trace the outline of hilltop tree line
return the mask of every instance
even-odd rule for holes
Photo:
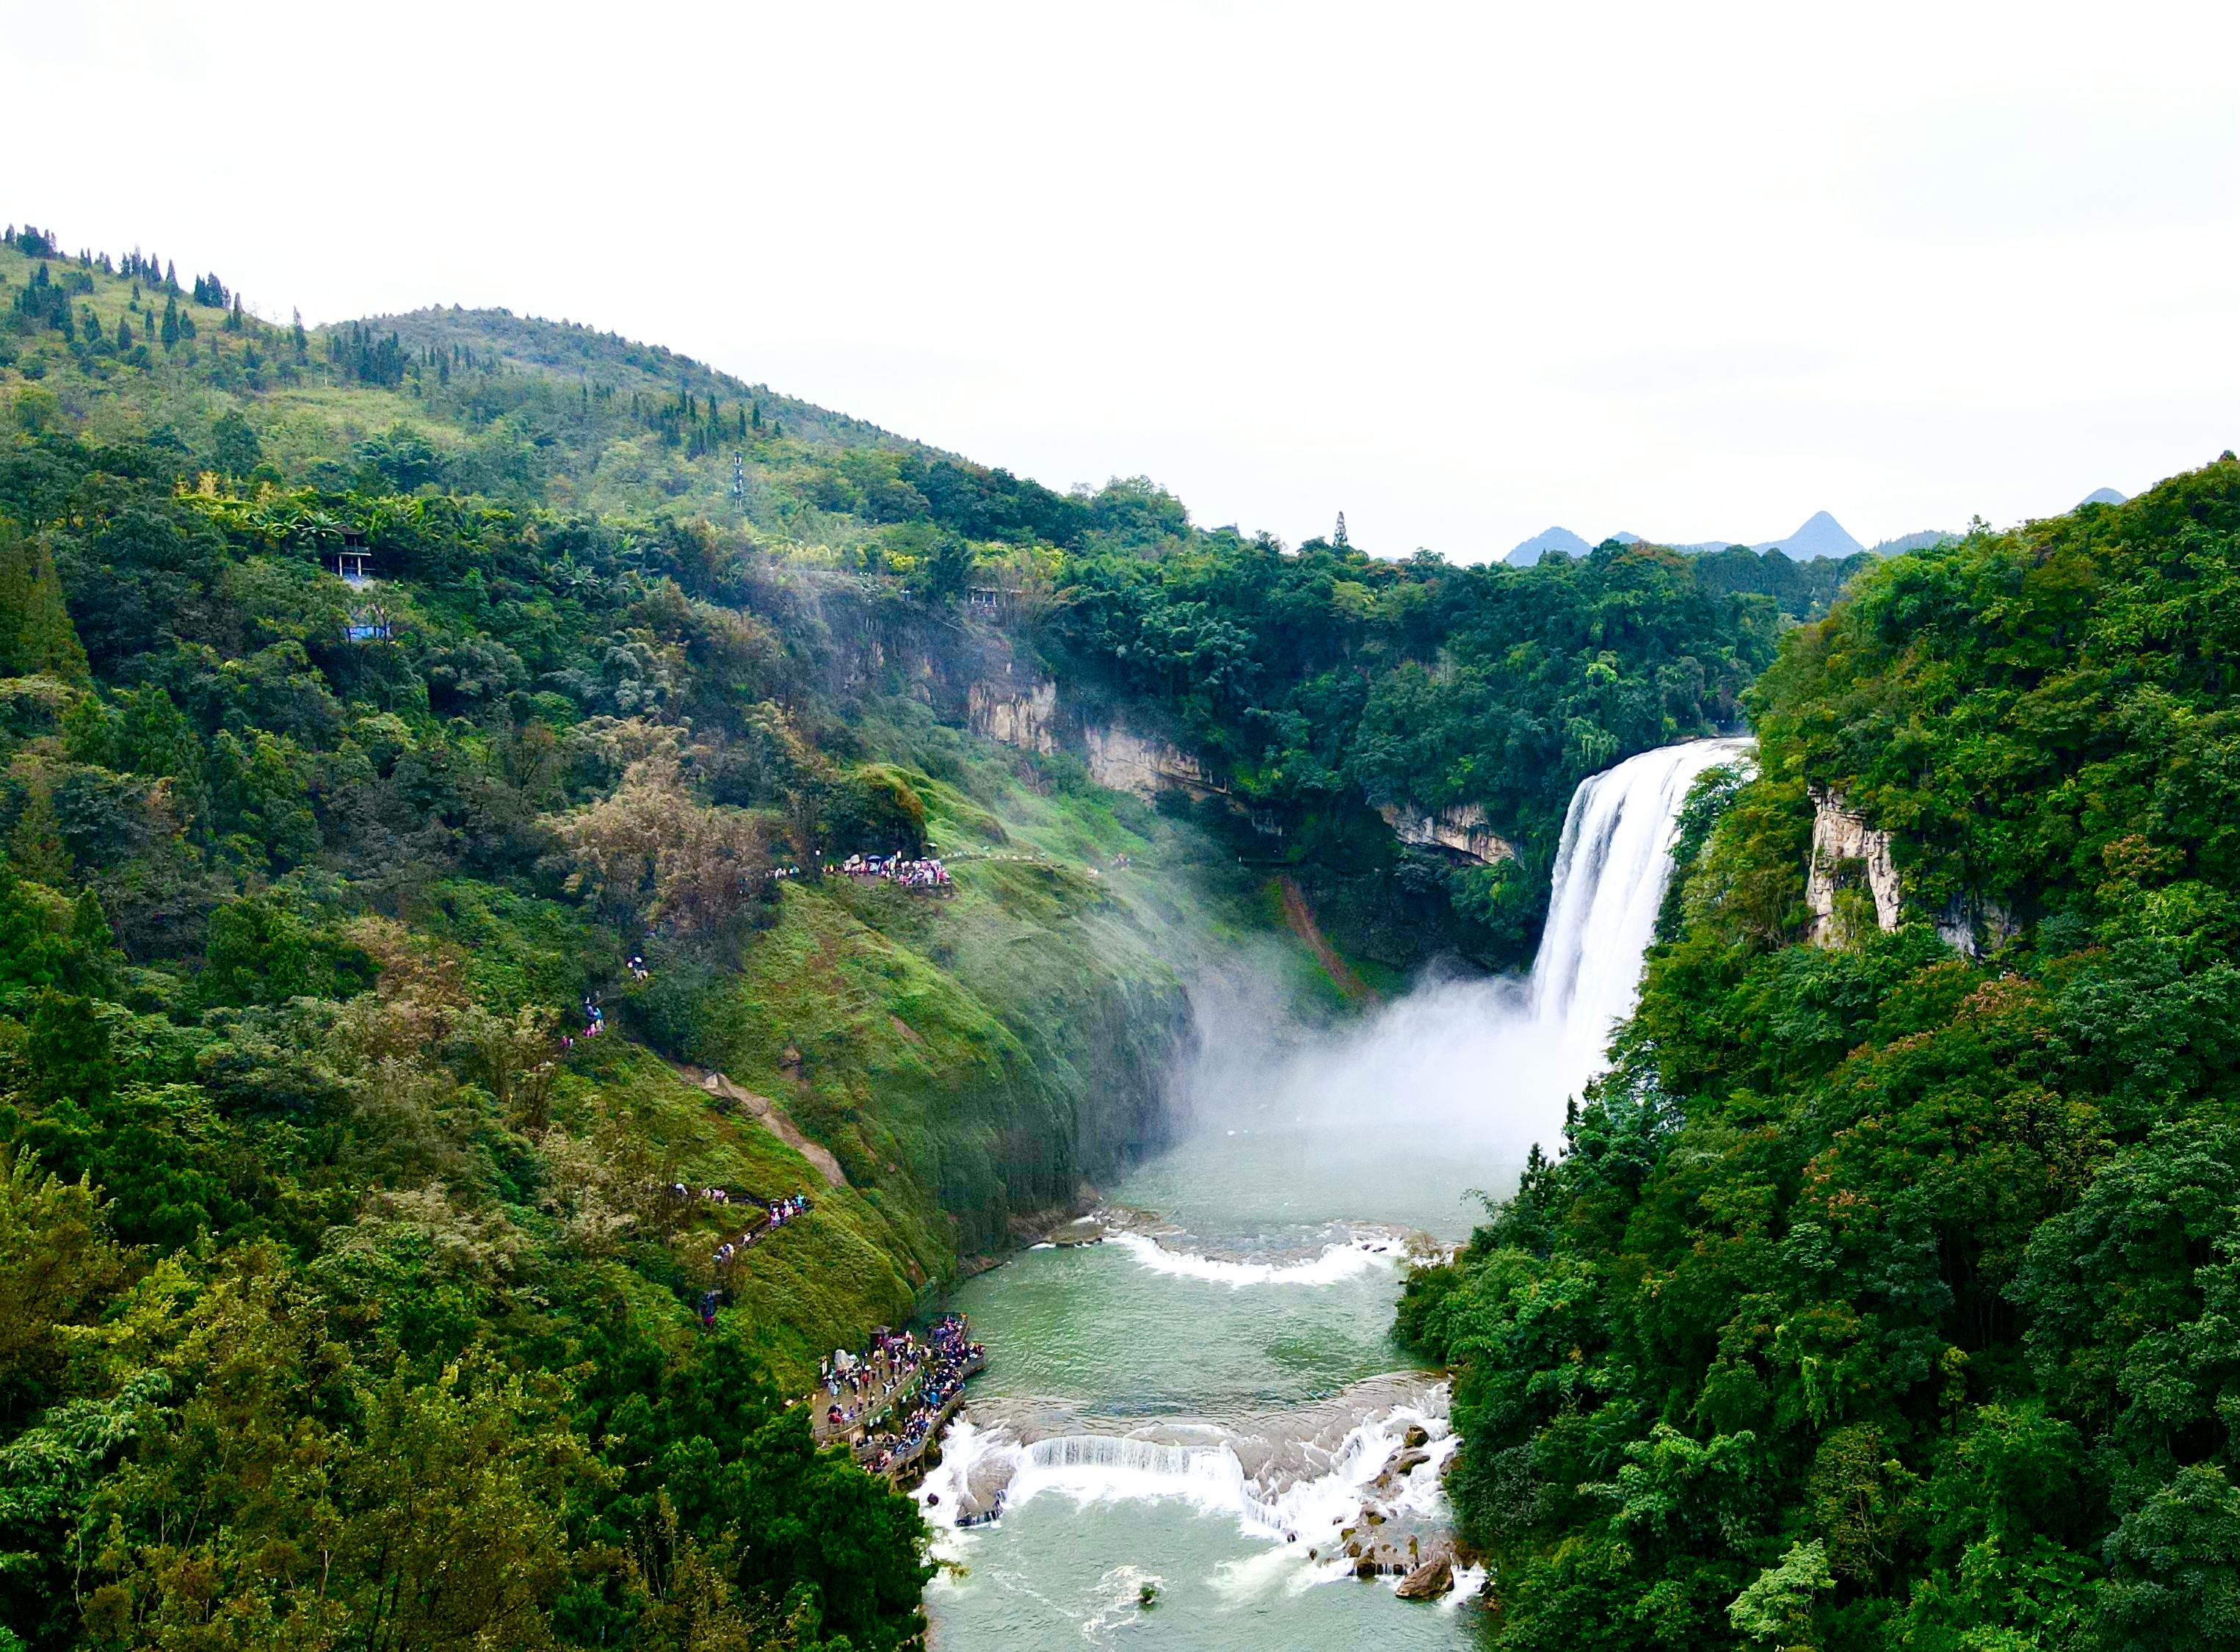
[[[1696,558],[1618,545],[1534,570],[1457,567],[1431,556],[1398,563],[1317,541],[1293,551],[1264,538],[1197,527],[1175,497],[1141,478],[1066,491],[921,448],[711,374],[697,363],[576,327],[522,322],[502,312],[448,312],[325,329],[317,350],[249,318],[240,351],[197,355],[193,311],[209,326],[225,285],[204,276],[184,303],[143,304],[130,351],[106,339],[71,346],[87,371],[166,366],[254,389],[294,373],[396,397],[363,433],[293,473],[323,490],[478,495],[516,507],[617,496],[817,545],[817,555],[894,598],[951,612],[975,590],[996,593],[1029,643],[1084,693],[1195,749],[1225,776],[1230,797],[1205,818],[1248,859],[1285,861],[1303,876],[1348,948],[1403,967],[1442,949],[1503,965],[1530,956],[1565,800],[1584,773],[1648,746],[1732,724],[1741,687],[1765,663],[1781,624],[1818,613],[1861,562],[1801,564],[1742,549]],[[1517,858],[1485,867],[1397,845],[1378,809],[1480,809]],[[257,409],[248,401],[179,437],[223,476],[277,483],[284,473]],[[57,302],[23,290],[17,301],[49,315]]]

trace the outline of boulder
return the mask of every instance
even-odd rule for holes
[[[1410,1450],[1418,1450],[1427,1446],[1430,1437],[1426,1429],[1420,1424],[1409,1426],[1403,1437],[1403,1446]]]
[[[1408,1599],[1432,1599],[1450,1591],[1454,1586],[1451,1557],[1442,1552],[1410,1571],[1395,1590],[1399,1597]]]

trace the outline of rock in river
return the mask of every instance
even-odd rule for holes
[[[1396,1594],[1403,1599],[1430,1599],[1447,1593],[1454,1587],[1451,1557],[1444,1553],[1439,1553],[1409,1574],[1397,1588]]]

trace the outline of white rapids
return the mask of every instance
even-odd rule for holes
[[[1443,1505],[1439,1478],[1457,1442],[1448,1421],[1444,1385],[1396,1376],[1370,1380],[1348,1394],[1283,1415],[1222,1423],[1180,1421],[1130,1426],[1119,1420],[1037,1416],[1037,1407],[998,1406],[987,1417],[961,1417],[944,1437],[943,1459],[920,1492],[933,1524],[952,1529],[997,1506],[1013,1510],[1043,1495],[1062,1495],[1083,1505],[1103,1501],[1174,1499],[1205,1513],[1232,1517],[1245,1535],[1284,1541],[1319,1538],[1360,1512],[1365,1487],[1403,1455],[1411,1429],[1424,1437],[1417,1462],[1393,1477],[1383,1502],[1393,1509],[1433,1517]]]
[[[1156,1272],[1240,1288],[1260,1285],[1317,1285],[1331,1283],[1383,1268],[1395,1268],[1407,1257],[1403,1245],[1390,1239],[1358,1239],[1329,1245],[1317,1256],[1290,1262],[1224,1259],[1168,1247],[1148,1235],[1119,1231],[1103,1241],[1130,1252],[1139,1266]]]

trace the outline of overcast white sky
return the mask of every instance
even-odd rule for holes
[[[1550,523],[1674,539],[1775,537],[1825,507],[1862,538],[2058,511],[2103,483],[2130,492],[2240,442],[2240,3],[1780,4],[1084,3],[540,5],[0,0],[7,110],[0,216],[54,227],[70,247],[144,248],[223,276],[265,313],[323,320],[450,301],[592,322],[1058,486],[1146,472],[1180,493],[1198,520],[1309,537],[1344,510],[1357,544],[1483,557]]]

